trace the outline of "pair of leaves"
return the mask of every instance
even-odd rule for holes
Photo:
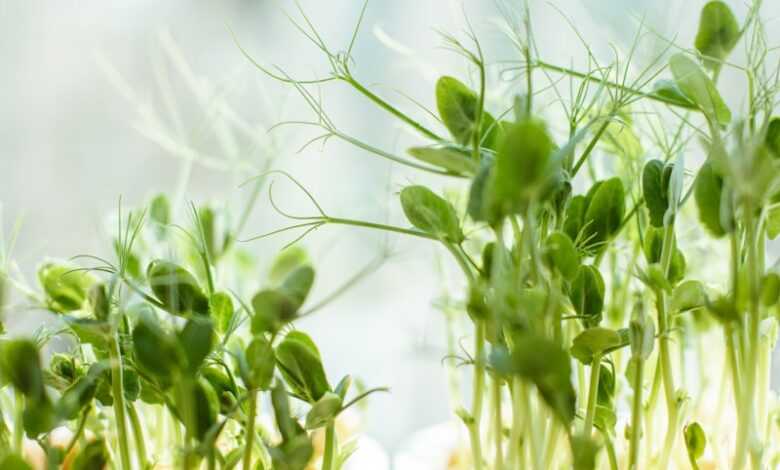
[[[4,380],[10,383],[27,400],[23,415],[23,426],[28,436],[32,438],[49,431],[56,425],[54,408],[44,386],[44,380],[38,348],[33,341],[26,339],[17,339],[4,342],[0,347],[0,371]]]
[[[278,287],[261,290],[252,299],[253,314],[251,327],[253,334],[257,335],[267,332],[274,334],[294,319],[307,298],[313,284],[315,276],[314,270],[308,263],[296,267],[289,272]]]
[[[653,227],[648,227],[643,243],[643,249],[646,259],[649,264],[660,263],[662,254],[664,239],[664,229]],[[684,278],[687,263],[682,251],[673,242],[674,248],[667,278],[671,285],[674,285]]]
[[[739,24],[727,4],[719,0],[708,2],[702,9],[700,18],[699,27],[695,40],[695,47],[703,56],[704,65],[714,70],[720,68],[722,62],[730,53],[737,43],[741,35]]]
[[[220,408],[219,399],[216,392],[209,382],[203,378],[186,378],[174,388],[173,396],[176,408],[171,411],[183,423],[188,434],[200,442],[204,441],[210,429],[216,424]]]
[[[97,280],[87,272],[70,265],[49,262],[42,265],[38,271],[38,279],[45,295],[47,308],[57,313],[63,313],[81,309],[85,302],[90,288]]]
[[[599,181],[594,184],[585,196],[575,196],[569,201],[564,220],[564,232],[579,244],[586,253],[593,253],[603,250],[610,239],[616,235],[621,226],[625,210],[625,190],[622,182],[619,178],[615,177],[607,180]]]
[[[460,222],[454,208],[450,203],[427,188],[419,185],[406,186],[401,192],[400,197],[401,203],[404,213],[411,224],[424,232],[446,241],[458,244],[464,240],[464,235],[461,229]]]
[[[445,76],[439,78],[436,85],[436,96],[437,108],[442,121],[458,144],[466,146],[471,145],[476,127],[477,114],[479,113],[479,96],[456,78]],[[491,149],[495,148],[496,143],[501,140],[502,126],[487,112],[483,110],[480,125],[481,146]]]
[[[604,281],[599,271],[595,266],[589,265],[581,265],[578,269],[576,275],[570,285],[568,294],[571,302],[577,314],[586,328],[595,327],[600,323],[604,306],[605,286]]]
[[[672,174],[673,165],[670,164],[666,165],[661,161],[656,159],[648,162],[645,166],[642,173],[642,188],[644,200],[650,217],[650,223],[655,227],[660,227],[664,226],[664,217],[668,210],[670,201],[669,194],[670,179]]]
[[[262,335],[255,335],[243,354],[239,354],[239,369],[242,379],[248,388],[252,390],[268,390],[272,382],[275,369],[276,361],[273,347],[270,341]]]
[[[158,321],[151,315],[146,315],[140,318],[132,333],[133,345],[136,362],[139,366],[158,380],[161,386],[166,387],[172,384],[176,374],[183,372],[193,373],[198,370],[214,346],[215,337],[211,320],[205,317],[196,317],[190,318],[180,332],[173,334],[164,331]]]
[[[616,330],[600,327],[594,327],[585,330],[573,339],[570,351],[572,356],[584,364],[591,364],[595,358],[600,358],[611,352],[628,345],[630,341],[629,335],[629,331],[624,329]]]
[[[323,395],[331,390],[322,363],[319,350],[309,336],[299,331],[289,332],[275,350],[276,358],[279,369],[291,390],[292,394],[305,401],[312,404],[321,399]]]
[[[707,441],[706,436],[700,424],[696,422],[692,422],[684,427],[683,434],[689,459],[694,470],[698,470],[697,460],[702,457],[706,448]]]
[[[313,446],[308,434],[292,415],[286,390],[281,382],[277,382],[276,386],[272,389],[271,398],[277,427],[282,437],[281,443],[269,449],[272,459],[274,469],[287,470],[303,470],[308,464],[314,452]]]
[[[699,66],[699,65],[682,52],[669,57],[669,66],[675,81],[676,86],[683,95],[689,100],[712,122],[721,126],[727,126],[731,120],[731,112],[720,95],[714,83]]]
[[[707,161],[702,165],[696,178],[694,190],[694,197],[699,213],[700,220],[706,229],[718,239],[733,230],[734,223],[729,191],[724,185],[723,177],[717,170],[712,161]]]
[[[191,314],[199,314],[204,315],[208,314],[209,300],[203,292],[194,276],[184,268],[172,262],[161,260],[155,260],[148,265],[147,272],[148,283],[155,296],[160,302],[163,309],[174,315],[187,316]]]
[[[572,239],[564,232],[557,231],[550,234],[545,242],[544,249],[545,259],[549,267],[559,273],[565,279],[570,281],[574,279],[578,272],[581,264],[581,258]]]

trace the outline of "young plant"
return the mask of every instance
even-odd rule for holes
[[[113,259],[80,254],[69,261],[45,261],[38,270],[38,288],[26,287],[20,279],[12,279],[32,305],[55,314],[61,327],[42,327],[33,337],[0,339],[0,371],[6,396],[0,448],[4,468],[32,468],[31,441],[42,450],[46,468],[102,469],[134,470],[169,465],[184,469],[309,469],[340,470],[355,445],[340,443],[335,428],[340,415],[378,389],[354,391],[349,375],[332,386],[317,347],[310,337],[293,326],[310,302],[316,272],[301,249],[283,252],[272,265],[266,286],[257,291],[256,280],[264,276],[257,259],[230,241],[237,238],[224,213],[210,208],[192,206],[190,226],[175,224],[167,197],[159,194],[146,207],[124,215],[120,207]],[[261,419],[263,398],[272,405],[275,427],[268,427]],[[67,351],[49,355],[46,346],[54,338],[66,339]],[[316,452],[314,442],[324,432],[324,454]],[[4,311],[8,317],[22,311],[11,306]],[[67,442],[58,442],[54,435],[68,434]],[[92,264],[81,268],[75,261]]]
[[[741,23],[724,1],[714,0],[703,6],[693,51],[672,43],[636,73],[633,66],[645,35],[640,29],[626,56],[604,66],[586,44],[589,70],[582,71],[545,62],[534,39],[529,6],[520,7],[521,21],[514,21],[516,5],[503,7],[511,40],[521,58],[508,89],[524,92],[489,107],[488,75],[492,69],[473,30],[466,31],[471,47],[446,34],[446,46],[466,59],[478,78],[473,87],[451,76],[440,77],[432,91],[442,129],[430,128],[373,93],[355,77],[352,53],[357,28],[345,53],[333,53],[307,19],[297,27],[325,53],[333,69],[326,79],[298,80],[252,61],[265,73],[294,87],[318,116],[311,124],[326,131],[314,140],[338,137],[368,152],[421,171],[440,175],[464,197],[450,200],[419,184],[403,188],[398,201],[411,228],[330,216],[310,197],[320,213],[282,230],[306,228],[300,238],[327,224],[343,224],[435,241],[450,254],[463,275],[459,312],[472,323],[473,346],[462,361],[473,368],[471,406],[453,409],[468,431],[471,460],[464,469],[569,468],[696,468],[707,460],[732,469],[774,467],[780,459],[775,422],[777,403],[767,381],[777,334],[778,273],[767,265],[766,241],[780,234],[777,94],[780,82],[778,48],[769,47],[757,0]],[[337,129],[310,88],[336,80],[345,82],[420,135],[422,141],[408,150],[412,160],[389,153]],[[731,109],[719,92],[718,78],[725,68],[745,76],[744,109]],[[744,42],[748,60],[739,65],[728,62],[732,49]],[[693,166],[694,142],[700,143],[704,162]],[[562,79],[571,82],[568,100],[558,87]],[[733,403],[734,418],[722,413],[728,399]]]

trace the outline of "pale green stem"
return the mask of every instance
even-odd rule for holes
[[[502,405],[501,382],[499,378],[495,377],[492,382],[493,396],[493,403],[494,411],[493,415],[494,423],[494,443],[495,447],[494,470],[503,470],[504,466],[503,457],[503,435],[502,412]]]
[[[24,396],[16,389],[14,390],[15,404],[15,416],[13,430],[14,448],[19,455],[23,455],[24,449],[23,450],[24,432],[23,422],[24,402],[25,404]]]
[[[632,400],[631,431],[629,450],[629,470],[639,470],[640,445],[642,432],[642,396],[643,376],[644,362],[641,356],[636,356],[631,358],[635,366],[635,371],[633,387],[634,394]]]
[[[601,355],[597,354],[593,358],[590,369],[590,376],[587,406],[585,419],[583,429],[583,435],[586,437],[590,437],[592,433],[592,429],[597,401],[598,390],[601,362]]]
[[[252,452],[254,445],[255,424],[257,409],[257,394],[255,390],[250,390],[249,392],[248,407],[248,412],[246,429],[246,433],[243,462],[243,470],[250,470],[252,461]]]
[[[128,404],[128,413],[133,431],[136,444],[136,450],[138,458],[138,463],[140,468],[146,468],[147,462],[147,455],[144,431],[137,411],[133,403]]]
[[[525,439],[530,445],[526,446],[530,454],[533,469],[542,470],[541,464],[542,460],[542,450],[540,440],[541,434],[535,426],[535,419],[536,415],[533,413],[532,404],[531,389],[526,382],[521,382],[522,386],[521,406],[523,407],[523,414],[525,418]]]
[[[326,428],[325,443],[323,458],[322,470],[334,470],[334,464],[336,449],[335,425],[333,420],[330,420]]]
[[[509,455],[508,462],[511,469],[521,468],[522,432],[522,426],[523,420],[522,409],[519,405],[523,399],[521,391],[520,378],[513,378],[511,387],[512,401],[512,427],[510,431],[509,448]]]
[[[482,457],[480,428],[481,423],[485,384],[484,357],[485,325],[478,320],[475,324],[475,367],[474,372],[471,420],[469,428],[473,462],[475,470],[482,470],[483,466]]]
[[[130,457],[128,433],[125,413],[126,407],[124,397],[124,393],[122,367],[122,361],[119,346],[118,332],[109,342],[109,350],[111,369],[113,404],[115,419],[117,438],[120,451],[120,459],[121,465],[120,470],[132,470]]]

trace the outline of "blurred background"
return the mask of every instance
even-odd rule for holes
[[[286,120],[312,121],[315,115],[293,88],[266,77],[241,54],[239,45],[260,64],[280,67],[298,80],[325,77],[330,71],[324,56],[290,21],[304,22],[294,2],[265,0],[88,2],[78,1],[0,1],[0,55],[5,71],[0,77],[0,196],[5,232],[22,221],[13,257],[29,281],[43,256],[68,257],[78,253],[107,254],[110,250],[109,212],[115,211],[120,195],[127,206],[140,205],[157,192],[170,192],[181,214],[192,200],[242,205],[251,190],[238,184],[268,168],[287,170],[300,180],[331,215],[405,225],[395,194],[403,185],[420,182],[445,190],[452,180],[422,176],[335,139],[298,150],[319,132],[306,126],[271,127]],[[394,256],[346,295],[301,324],[320,345],[326,366],[334,377],[350,372],[370,386],[390,385],[392,394],[372,397],[367,413],[367,431],[392,451],[409,432],[449,419],[443,358],[446,353],[445,316],[435,305],[447,286],[458,282],[457,274],[430,243],[351,228],[325,226],[301,242],[311,253],[319,273],[314,295],[322,297],[389,248]],[[465,39],[466,17],[480,38],[493,72],[508,67],[506,60],[517,60],[517,52],[500,29],[501,11],[492,0],[376,0],[369,2],[353,51],[353,75],[381,96],[432,127],[438,125],[416,103],[433,109],[433,86],[438,75],[450,74],[469,82],[469,68],[461,57],[442,47],[441,30]],[[612,58],[614,43],[623,54],[642,21],[650,38],[636,53],[637,70],[664,46],[661,36],[687,48],[693,43],[701,0],[530,0],[538,46],[548,62],[584,67],[583,47],[573,28],[577,29],[606,64]],[[329,83],[310,88],[339,129],[377,147],[400,155],[420,138],[343,83]],[[300,6],[332,51],[346,50],[364,3],[360,0],[300,0]],[[272,210],[263,192],[242,236],[247,237],[289,224]],[[277,177],[276,201],[291,211],[304,214],[314,209],[294,186]],[[268,260],[296,235],[289,233],[245,244],[244,248]],[[779,2],[767,1],[763,12],[777,45]],[[727,73],[720,86],[733,108],[741,107],[739,89],[731,90]],[[504,82],[487,105],[516,93]],[[739,18],[745,18],[745,2],[729,2]],[[517,10],[520,1],[505,2],[509,11]],[[32,312],[32,322],[48,321]]]

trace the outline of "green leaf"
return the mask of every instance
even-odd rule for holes
[[[306,417],[306,424],[305,426],[307,430],[313,430],[324,426],[336,418],[342,409],[342,397],[335,393],[331,392],[326,392],[317,402],[313,404],[309,412]]]
[[[68,325],[80,342],[91,345],[96,349],[100,351],[107,351],[108,347],[108,343],[111,339],[111,327],[109,322],[87,318],[77,318],[66,315],[63,315],[62,318]]]
[[[257,335],[265,332],[269,332],[273,334],[280,330],[283,326],[294,319],[297,309],[295,301],[285,294],[276,290],[265,289],[259,292],[252,298],[252,308],[254,312],[252,317],[251,330],[253,334]]]
[[[677,106],[689,109],[697,109],[696,104],[688,98],[674,81],[663,79],[654,83],[652,94],[672,103]]]
[[[24,430],[28,437],[35,439],[40,435],[50,432],[57,424],[56,414],[53,405],[48,397],[44,396],[43,398],[31,400],[26,403],[22,418]]]
[[[208,314],[208,299],[203,293],[194,276],[184,268],[171,262],[160,260],[155,260],[150,263],[147,269],[147,276],[149,285],[155,296],[161,303],[167,312],[177,315],[188,315],[192,313],[203,314]]]
[[[16,339],[3,342],[0,351],[0,370],[4,380],[8,382],[20,393],[30,400],[35,401],[42,400],[45,396],[44,380],[38,348],[33,341],[25,339]]]
[[[70,420],[75,419],[84,407],[90,403],[94,397],[97,389],[97,383],[100,375],[94,373],[84,376],[64,391],[56,405],[57,414],[61,419]]]
[[[71,469],[74,470],[101,470],[106,469],[110,460],[110,455],[104,439],[97,439],[88,443],[78,454],[74,460]]]
[[[597,326],[601,322],[604,303],[604,297],[605,287],[603,279],[598,269],[590,265],[581,265],[576,276],[572,282],[569,291],[569,297],[575,310],[581,319],[586,328]]]
[[[473,137],[478,110],[478,95],[461,82],[453,77],[444,76],[439,78],[436,85],[436,101],[439,114],[443,122],[457,143],[464,145],[470,145]],[[483,122],[481,128],[483,132],[487,130],[489,125],[495,120],[484,111],[482,117]]]
[[[628,344],[627,338],[623,337],[616,331],[611,329],[600,327],[594,327],[585,330],[575,337],[572,343],[571,350],[571,355],[584,364],[591,364],[596,356],[601,356],[612,350]]]
[[[605,245],[617,232],[621,225],[625,209],[625,192],[623,184],[619,178],[615,177],[601,182],[596,189],[588,199],[587,208],[584,216],[583,239],[588,250],[596,251],[604,249]]]
[[[220,413],[227,414],[236,403],[237,393],[236,386],[221,366],[212,365],[204,367],[201,372],[203,378],[208,381],[211,386],[214,390],[219,400],[220,406]]]
[[[453,206],[447,201],[440,197],[424,186],[415,185],[404,188],[401,192],[400,198],[403,210],[407,218],[413,226],[425,232],[453,243],[460,243],[465,239],[460,226],[460,222]]]
[[[475,175],[479,166],[472,158],[470,149],[447,144],[443,145],[420,147],[413,147],[407,150],[410,155],[418,160],[457,174],[464,175]]]
[[[663,248],[664,228],[648,227],[646,231],[643,246],[643,250],[646,258],[649,264],[653,264],[660,263]],[[687,264],[684,256],[681,250],[677,248],[675,243],[674,253],[669,267],[668,280],[672,286],[682,280],[685,274]]]
[[[44,291],[47,306],[52,312],[63,313],[81,309],[86,299],[90,288],[96,281],[92,275],[71,265],[59,264],[49,262],[42,265],[38,271],[39,282]]]
[[[514,124],[506,130],[506,135],[498,149],[491,188],[493,199],[504,214],[522,212],[529,201],[540,196],[543,191],[549,188],[554,179],[560,172],[560,160],[552,158],[554,144],[543,121],[532,119],[527,119]]]
[[[765,144],[772,153],[775,158],[780,158],[780,116],[775,116],[770,119],[767,128],[767,132],[765,138]]]
[[[165,226],[171,223],[171,210],[170,203],[166,195],[161,193],[155,196],[149,203],[149,216],[152,221],[161,226]]]
[[[721,237],[731,230],[727,229],[733,225],[731,221],[732,216],[723,204],[726,200],[726,195],[724,195],[724,187],[723,178],[716,171],[712,163],[708,161],[702,165],[695,182],[694,196],[699,213],[699,219],[708,231],[717,238]]]
[[[470,217],[475,221],[484,221],[493,224],[500,218],[500,213],[499,208],[495,203],[491,189],[492,188],[494,160],[492,157],[486,157],[482,159],[476,175],[473,179],[470,187],[467,211]]]
[[[163,331],[159,324],[153,316],[147,315],[140,318],[132,333],[133,345],[136,362],[146,371],[162,381],[166,384],[170,384],[171,377],[174,372],[180,369],[185,360],[184,352],[180,348],[179,344],[175,337]]]
[[[277,255],[272,264],[269,271],[269,280],[273,283],[280,283],[294,270],[301,266],[310,264],[309,258],[305,249],[298,245],[294,245],[284,249]]]
[[[673,312],[681,312],[706,307],[707,297],[706,291],[702,283],[696,280],[687,280],[675,287],[672,297],[671,306]]]
[[[706,448],[707,441],[706,436],[701,426],[696,422],[692,422],[684,427],[684,436],[687,450],[689,456],[692,461],[695,461],[702,457]]]
[[[292,271],[286,277],[279,287],[279,291],[286,295],[292,302],[296,311],[303,305],[312,287],[315,276],[315,272],[311,265],[302,265]]]
[[[669,58],[669,66],[676,82],[681,91],[712,121],[722,126],[728,125],[731,120],[731,112],[721,97],[715,85],[696,63],[683,53],[677,53]]]
[[[326,377],[319,352],[316,346],[309,336],[298,330],[287,334],[283,341],[276,347],[276,355],[277,363],[281,372],[292,392],[308,402],[313,403],[320,399],[325,393],[331,390]]]
[[[715,69],[720,67],[722,62],[730,53],[740,38],[740,26],[727,4],[721,1],[710,1],[702,9],[700,18],[699,27],[695,40],[695,47],[704,56],[704,64],[710,68]]]
[[[103,321],[107,320],[110,310],[110,301],[108,297],[107,288],[105,284],[101,282],[102,283],[96,283],[91,286],[88,292],[88,301],[95,319]]]
[[[644,200],[650,216],[650,223],[656,227],[662,227],[664,224],[664,216],[669,206],[668,191],[668,177],[664,179],[664,163],[659,160],[651,160],[645,166],[642,175],[642,187]]]
[[[189,433],[199,441],[203,440],[211,427],[217,422],[219,407],[219,401],[215,391],[207,380],[200,378],[191,383],[188,379],[176,387],[176,413]]]
[[[505,348],[501,346],[494,347],[490,354],[489,361],[496,371],[502,374],[515,374],[531,382],[536,386],[544,401],[558,419],[566,425],[570,424],[575,415],[576,393],[571,382],[571,364],[569,354],[556,343],[545,338],[528,333],[520,332],[513,339],[514,346],[511,352],[507,352]]]
[[[222,333],[226,332],[230,327],[235,311],[232,299],[230,295],[224,292],[215,292],[209,299],[209,309],[210,315],[214,320],[217,330]]]
[[[247,348],[245,353],[246,361],[246,371],[242,371],[242,375],[248,387],[260,390],[267,390],[270,388],[275,369],[276,361],[272,344],[264,337],[259,335],[254,337]]]
[[[213,260],[217,258],[218,254],[216,244],[216,236],[215,213],[213,209],[207,206],[205,206],[198,209],[198,216],[199,228],[198,239],[202,236],[206,251],[210,259]]]
[[[780,204],[775,203],[767,208],[766,219],[766,225],[767,237],[772,240],[776,239],[780,233]]]
[[[588,202],[585,196],[581,195],[572,197],[567,206],[564,218],[563,230],[573,241],[578,242],[580,233],[584,224],[584,220]]]
[[[207,317],[192,317],[187,322],[184,327],[178,334],[178,340],[186,359],[188,370],[192,373],[196,372],[200,367],[212,349],[216,338],[214,333],[213,322]]]
[[[275,421],[280,434],[284,442],[290,441],[301,435],[305,435],[305,431],[296,420],[292,417],[290,409],[289,401],[287,392],[281,382],[277,382],[277,384],[273,387],[271,392],[272,406],[274,410]]]
[[[577,274],[581,262],[579,254],[571,238],[563,232],[553,232],[548,237],[545,243],[545,257],[550,267],[555,269],[565,280],[572,280]]]
[[[655,324],[641,311],[632,316],[629,326],[629,340],[631,348],[632,357],[644,360],[648,359],[653,350],[655,338]]]

